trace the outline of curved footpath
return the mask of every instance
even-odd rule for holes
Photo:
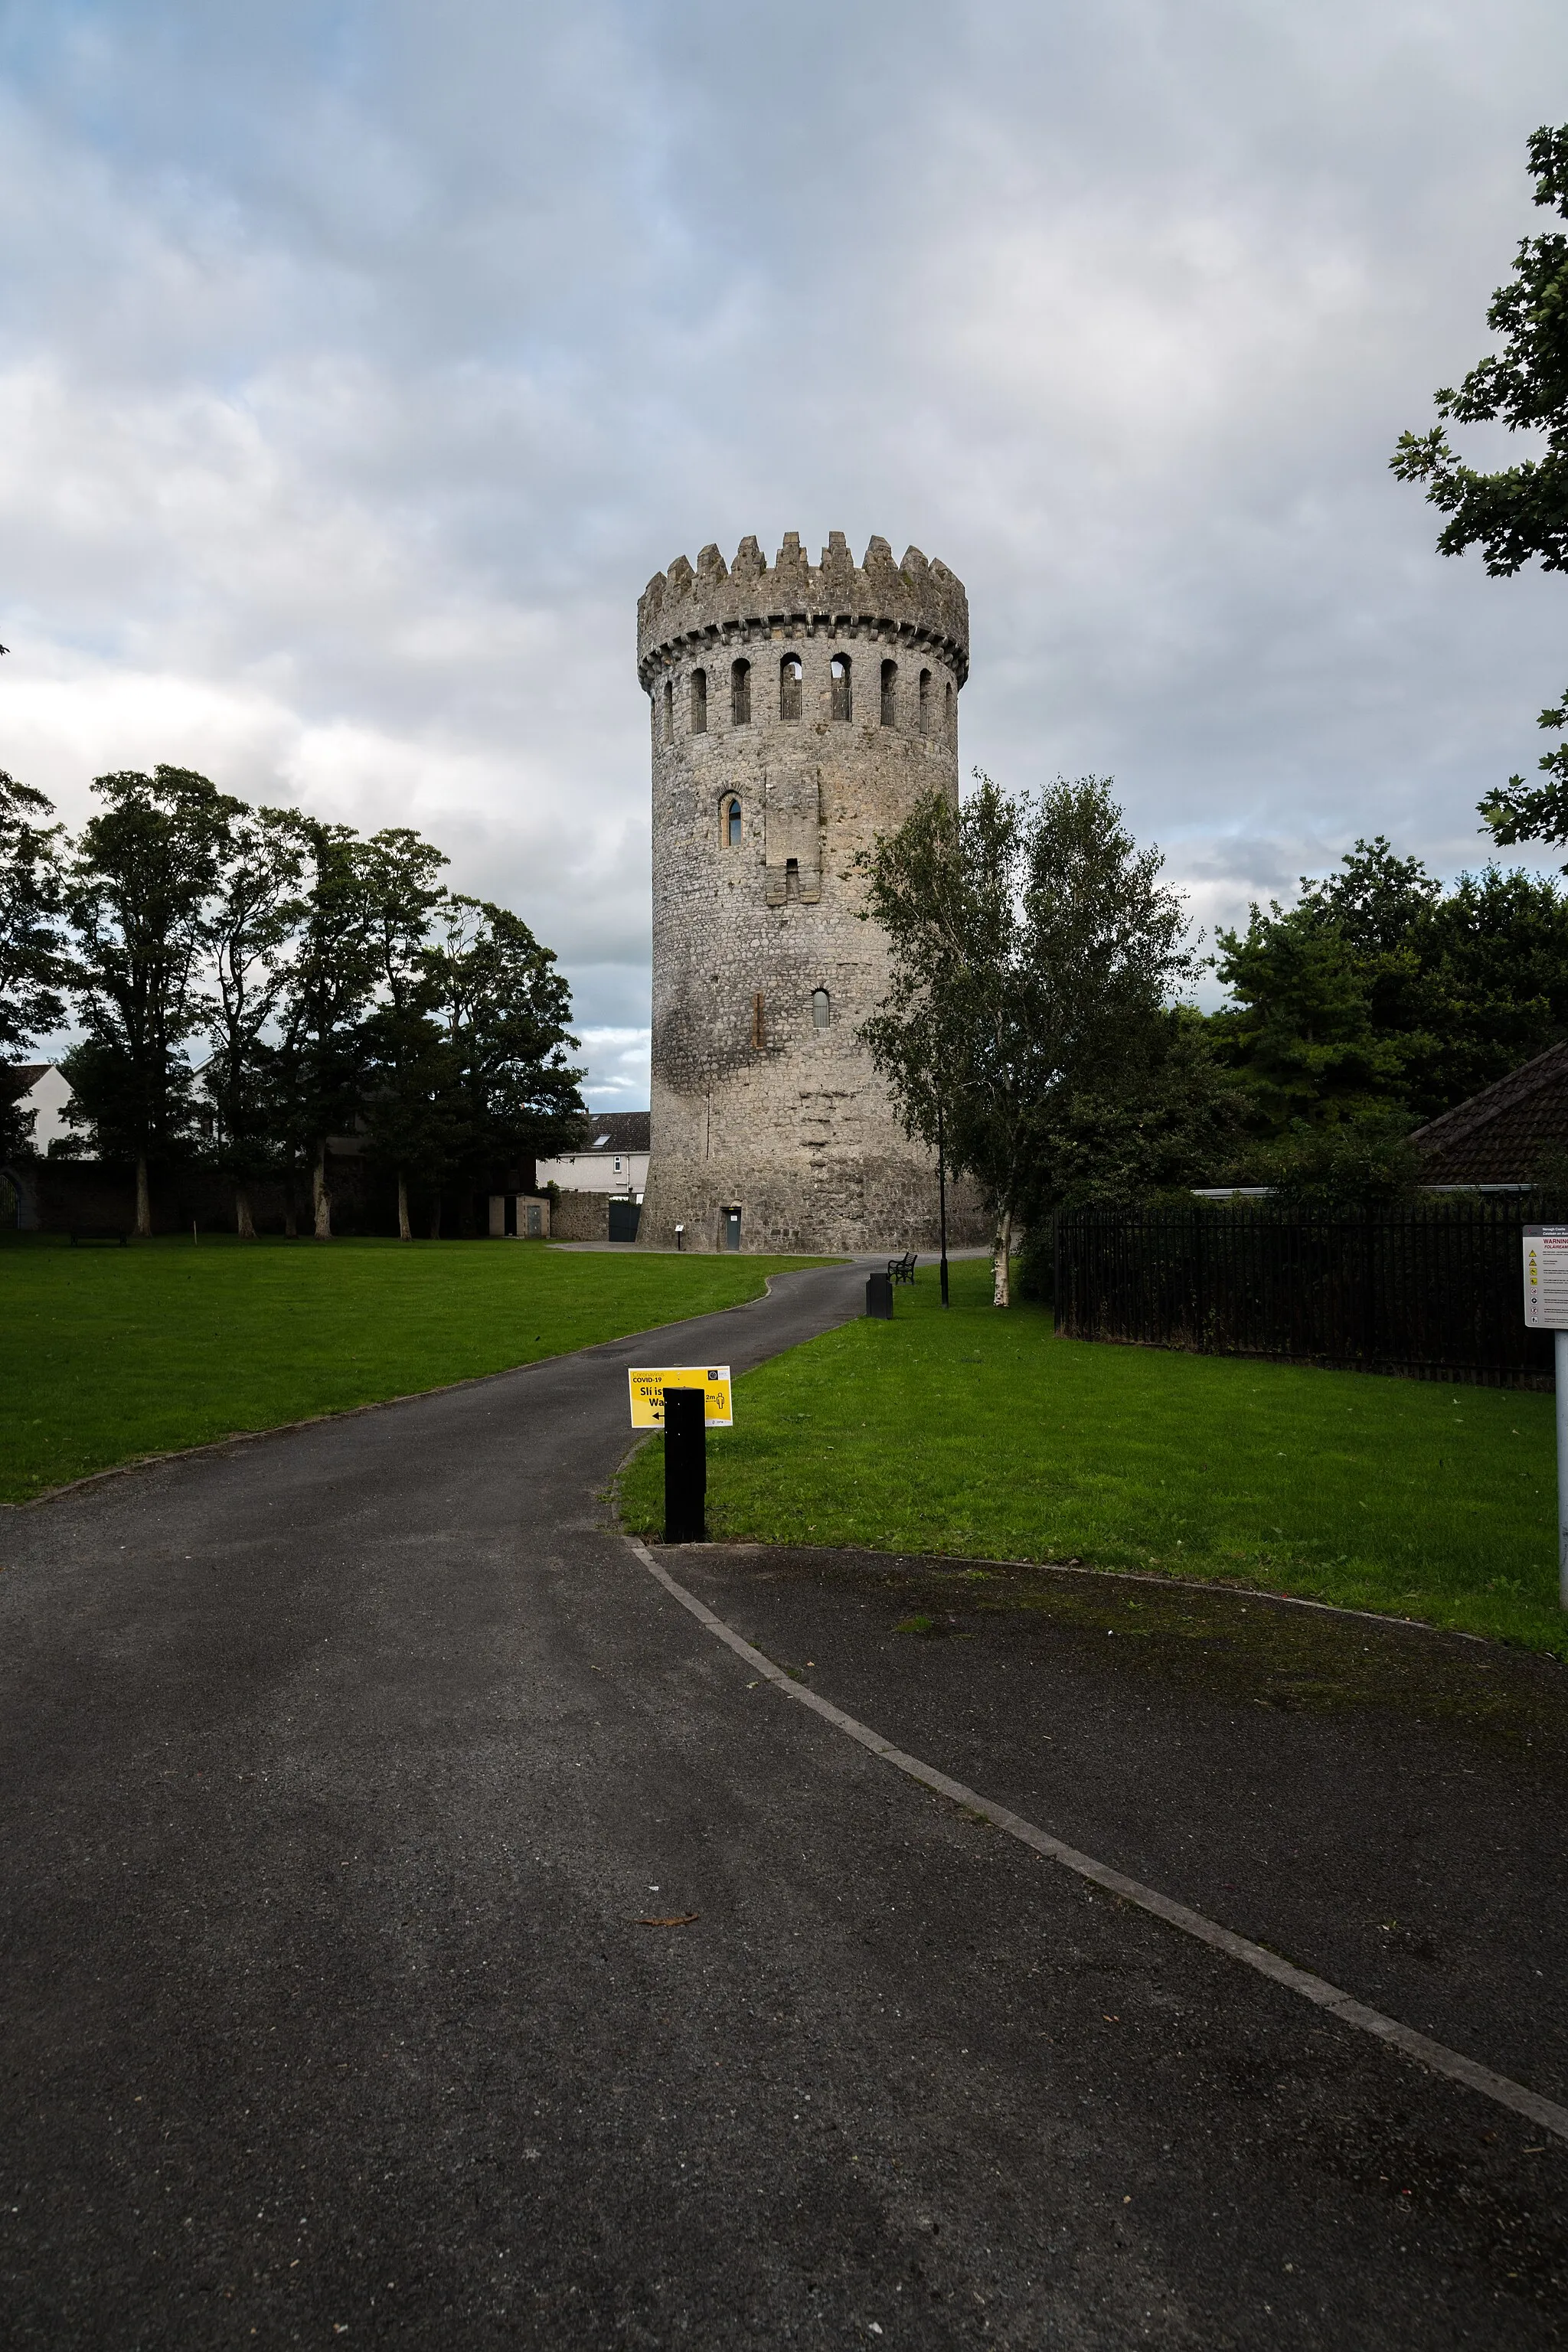
[[[6,2018],[0,2071],[0,2306],[8,2347],[963,2345],[1522,2346],[1560,2342],[1568,2313],[1568,2146],[1037,1856],[904,1778],[752,1674],[663,1589],[610,1523],[604,1491],[627,1445],[625,1366],[637,1360],[755,1362],[858,1311],[863,1268],[835,1266],[780,1278],[765,1301],[396,1406],[153,1466],[0,1518],[0,1936]],[[1143,1629],[1079,1579],[975,1581],[909,1563],[716,1549],[661,1556],[676,1575],[756,1645],[905,1749],[1487,2064],[1564,2098],[1562,1676],[1489,1652],[1502,1694],[1494,1723],[1452,1721],[1431,1635],[1358,1626],[1356,1652],[1405,1675],[1405,1708],[1314,1708],[1297,1644],[1299,1710],[1275,1705],[1279,1638],[1253,1688],[1241,1614],[1276,1627],[1286,1612],[1202,1595]],[[915,1607],[959,1638],[921,1641],[894,1630]],[[1327,1657],[1343,1666],[1349,1621],[1317,1621]]]

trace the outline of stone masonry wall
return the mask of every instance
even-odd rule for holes
[[[553,1206],[551,1221],[552,1239],[559,1240],[604,1242],[609,1237],[608,1193],[562,1188]]]
[[[721,1246],[726,1211],[739,1208],[743,1249],[827,1251],[934,1246],[937,1217],[935,1165],[904,1133],[857,1033],[886,991],[887,950],[881,934],[862,917],[865,887],[854,860],[933,789],[958,795],[956,699],[968,671],[967,603],[960,582],[910,549],[899,567],[878,539],[858,568],[836,533],[819,566],[806,566],[792,534],[771,571],[749,539],[730,571],[713,548],[657,577],[639,604],[639,671],[649,696],[653,742],[653,1015],[652,1151],[639,1241],[668,1249],[680,1222],[689,1249]],[[972,1197],[950,1194],[950,1239],[984,1238]]]

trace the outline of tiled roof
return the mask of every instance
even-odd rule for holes
[[[642,1110],[616,1112],[590,1111],[587,1119],[587,1149],[596,1148],[621,1154],[647,1152],[650,1150],[650,1111]]]
[[[50,1064],[35,1065],[0,1065],[0,1100],[16,1101],[26,1096],[32,1088],[54,1066]]]
[[[1568,1044],[1559,1044],[1416,1131],[1410,1140],[1426,1162],[1425,1181],[1431,1183],[1520,1183],[1531,1180],[1540,1153],[1548,1149],[1568,1150]]]

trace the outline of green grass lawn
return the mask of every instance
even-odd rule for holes
[[[894,1322],[858,1321],[773,1361],[737,1384],[735,1428],[710,1438],[709,1531],[717,1538],[1127,1568],[1237,1581],[1493,1635],[1568,1657],[1568,1621],[1556,1606],[1553,1400],[1548,1395],[1427,1383],[1055,1339],[1047,1310],[989,1306],[989,1266],[967,1262],[953,1266],[952,1307],[943,1316],[932,1270],[899,1293]],[[662,1457],[657,1443],[627,1467],[621,1497],[627,1525],[656,1536],[662,1521]]]
[[[67,1481],[121,1462],[442,1385],[734,1304],[760,1294],[770,1271],[815,1260],[739,1256],[569,1253],[524,1243],[237,1242],[204,1236],[200,1244],[163,1239],[125,1249],[14,1245],[0,1250],[0,1501],[23,1502]]]

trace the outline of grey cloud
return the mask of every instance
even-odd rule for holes
[[[8,554],[0,754],[80,812],[94,767],[195,755],[233,784],[372,823],[413,818],[447,846],[458,884],[510,898],[563,954],[591,1029],[633,1035],[604,1082],[620,1087],[647,1016],[646,713],[632,671],[633,604],[649,572],[712,537],[911,538],[967,580],[975,631],[963,749],[1008,783],[1111,770],[1139,833],[1157,836],[1211,926],[1381,828],[1447,872],[1479,857],[1473,802],[1490,782],[1534,761],[1533,712],[1564,685],[1561,582],[1495,583],[1433,554],[1434,517],[1385,471],[1393,439],[1483,347],[1483,308],[1531,213],[1521,154],[1568,53],[1560,11],[1526,0],[1287,9],[1273,0],[1107,0],[1106,6],[804,2],[787,16],[701,0],[540,6],[218,9],[190,5],[0,12],[0,189],[9,225],[0,366],[0,513]]]

